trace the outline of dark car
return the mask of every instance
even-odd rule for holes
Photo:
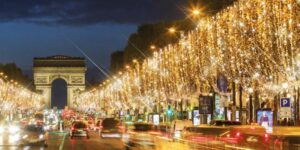
[[[41,145],[45,147],[47,147],[47,145],[46,141],[48,136],[47,132],[44,131],[43,126],[39,125],[29,125],[25,126],[21,135],[22,135],[21,141],[21,145]]]
[[[100,131],[100,137],[103,138],[121,138],[123,133],[123,127],[121,125],[119,121],[113,118],[107,118],[102,121],[102,127]]]
[[[72,139],[74,137],[87,137],[85,138],[89,139],[88,127],[87,124],[83,123],[85,122],[79,121],[75,121],[72,125],[72,127],[70,131],[70,138]]]
[[[210,123],[210,125],[215,126],[238,126],[242,125],[241,122],[236,121],[222,120],[212,120]]]

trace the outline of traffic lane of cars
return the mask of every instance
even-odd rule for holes
[[[183,140],[185,140],[203,144],[203,143],[208,144],[220,145],[221,146],[228,145],[242,147],[258,149],[262,149],[269,148],[271,143],[270,135],[265,132],[264,128],[263,128],[259,126],[199,126],[195,127],[186,127],[183,131],[181,136]]]
[[[134,124],[134,129],[127,132],[119,132],[120,123],[116,120],[112,119],[107,119],[111,121],[106,121],[101,125],[104,126],[100,132],[101,133],[94,132],[90,132],[93,136],[92,141],[99,140],[100,143],[105,144],[104,140],[105,141],[116,140],[115,142],[120,144],[121,142],[119,137],[107,136],[103,136],[103,134],[107,135],[111,135],[115,134],[115,129],[118,129],[118,134],[122,134],[123,145],[128,149],[166,149],[165,145],[173,146],[176,145],[182,149],[197,149],[201,148],[210,149],[212,148],[217,149],[224,149],[226,145],[228,149],[235,149],[238,147],[235,145],[227,145],[223,143],[228,143],[229,140],[230,139],[238,140],[236,136],[240,136],[241,137],[247,135],[241,130],[235,131],[232,133],[225,131],[225,135],[222,130],[221,130],[218,136],[210,136],[209,129],[205,129],[206,133],[193,133],[185,138],[185,140],[180,142],[176,141],[170,143],[170,141],[165,135],[166,133],[160,131],[159,127],[149,124],[145,124],[141,123],[137,124]],[[85,138],[81,139],[75,140],[71,139],[73,145],[82,145],[90,141]],[[104,124],[109,124],[110,133],[105,131],[108,126]],[[236,144],[236,142],[232,143],[229,144]]]
[[[46,140],[46,132],[44,132],[43,127],[44,126],[38,125],[22,125],[17,123],[9,122],[2,122],[0,126],[0,145],[26,145],[30,144],[41,143],[45,145],[46,146],[45,142]]]
[[[63,147],[63,149],[84,150],[91,150],[95,149],[108,150],[124,150],[124,146],[123,142],[121,138],[100,138],[99,133],[92,131],[90,131],[89,134],[90,138],[88,139],[85,137],[77,137],[70,139],[72,138],[66,138]]]

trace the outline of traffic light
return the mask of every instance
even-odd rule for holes
[[[171,108],[169,104],[167,112],[168,117],[169,115],[170,117],[173,113],[172,109]]]

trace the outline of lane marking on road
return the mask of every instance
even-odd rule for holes
[[[63,150],[63,148],[66,137],[67,134],[65,133],[63,137],[63,139],[59,147],[59,150]]]

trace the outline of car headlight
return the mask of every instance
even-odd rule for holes
[[[50,126],[44,126],[44,128],[43,126],[44,130],[49,130],[50,128]]]
[[[43,133],[42,135],[41,133],[39,136],[39,139],[43,139],[44,137]]]
[[[174,137],[176,138],[180,138],[181,136],[181,132],[179,131],[175,131],[175,133]]]
[[[27,134],[22,137],[24,139],[25,139],[29,136]]]
[[[4,129],[1,125],[0,127],[0,132],[1,134],[4,130]]]
[[[15,126],[11,126],[9,129],[9,133],[15,133],[19,131],[20,130],[19,127]]]

